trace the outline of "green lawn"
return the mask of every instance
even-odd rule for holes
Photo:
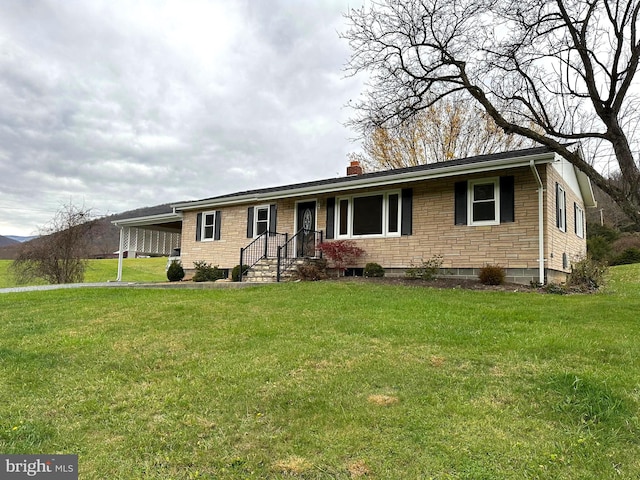
[[[167,257],[159,257],[155,258],[147,258],[123,259],[123,281],[130,282],[163,282],[167,281],[165,269],[167,262]],[[114,281],[117,277],[118,263],[118,259],[101,259],[99,260],[89,260],[85,274],[85,282],[88,283]],[[0,260],[0,288],[12,287],[16,286],[15,280],[12,275],[10,268],[12,261],[8,260]],[[36,282],[31,284],[44,284],[45,282]]]
[[[81,479],[303,478],[454,479],[640,479],[640,267],[625,266],[612,269],[608,290],[602,294],[561,296],[520,293],[450,290],[340,282],[295,283],[226,290],[80,289],[0,295],[0,451],[4,453],[78,453]]]

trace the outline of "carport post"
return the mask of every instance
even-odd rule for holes
[[[116,281],[120,282],[122,279],[123,252],[124,248],[124,231],[125,227],[121,226],[120,229],[119,250],[118,255],[118,269]]]

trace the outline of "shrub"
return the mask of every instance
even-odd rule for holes
[[[365,251],[356,245],[355,242],[348,240],[336,240],[338,241],[323,242],[318,245],[318,249],[331,261],[338,272],[339,277],[346,269],[347,265],[352,263],[365,254]]]
[[[571,272],[568,277],[567,282],[568,286],[574,287],[580,291],[591,291],[597,289],[602,286],[604,277],[607,271],[607,267],[606,264],[596,261],[589,257],[586,257],[572,264],[571,268]]]
[[[485,285],[500,285],[504,283],[506,274],[505,270],[503,267],[496,265],[485,265],[480,271],[478,276],[481,283]]]
[[[587,234],[588,238],[598,237],[602,238],[609,243],[611,243],[615,241],[619,238],[620,234],[618,231],[606,225],[594,224],[588,224]]]
[[[384,277],[385,271],[383,267],[377,263],[372,262],[366,264],[363,273],[365,277]]]
[[[198,282],[213,281],[224,278],[224,273],[217,266],[213,266],[204,261],[194,261],[195,273],[193,279],[194,282]]]
[[[232,282],[236,282],[240,281],[240,277],[241,267],[239,264],[232,268]],[[249,269],[249,265],[243,265],[242,267],[243,277]]]
[[[167,273],[167,279],[171,282],[180,281],[185,277],[185,272],[179,260],[173,260],[169,266]]]
[[[322,260],[315,260],[311,261],[307,259],[304,264],[298,265],[293,275],[293,278],[304,281],[317,281],[326,279],[328,276],[326,270],[326,261]]]
[[[612,246],[610,242],[606,238],[599,236],[595,236],[587,239],[587,252],[591,258],[597,261],[607,261],[611,254],[612,250]]]
[[[613,258],[609,265],[624,265],[629,264],[640,263],[640,249],[636,248],[627,248],[620,254]]]
[[[439,271],[442,265],[443,261],[443,257],[440,255],[436,255],[429,260],[423,261],[419,266],[412,265],[405,273],[407,277],[412,278],[419,278],[423,280],[433,280]]]
[[[623,233],[616,241],[612,243],[612,248],[615,256],[619,255],[625,251],[632,248],[640,249],[640,233]]]

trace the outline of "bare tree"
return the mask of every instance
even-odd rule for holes
[[[376,127],[364,134],[362,154],[350,154],[351,159],[359,160],[367,171],[407,167],[436,162],[534,146],[535,142],[524,137],[506,133],[496,125],[492,118],[474,104],[471,100],[462,98],[447,99],[418,112],[414,116],[399,124],[387,127]]]
[[[70,204],[62,207],[47,226],[40,228],[39,237],[22,245],[18,254],[12,265],[12,269],[18,283],[25,283],[34,279],[42,279],[52,284],[83,282],[90,239],[89,234],[96,224],[89,209],[79,208]]]
[[[370,6],[349,11],[350,27],[342,36],[348,40],[352,49],[348,70],[352,75],[365,70],[371,74],[369,87],[361,101],[355,104],[358,113],[352,124],[364,131],[381,126],[397,124],[455,94],[463,94],[471,98],[507,133],[515,133],[547,146],[584,171],[596,185],[609,195],[635,223],[640,225],[640,170],[629,142],[637,125],[638,98],[631,92],[640,57],[640,39],[638,35],[639,0],[371,0]],[[571,143],[580,141],[586,150],[597,142],[609,148],[623,179],[622,185],[611,181],[593,167]]]

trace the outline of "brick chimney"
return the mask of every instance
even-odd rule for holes
[[[347,168],[346,172],[347,176],[351,176],[362,175],[363,173],[363,169],[360,164],[361,163],[357,160],[353,160]]]

